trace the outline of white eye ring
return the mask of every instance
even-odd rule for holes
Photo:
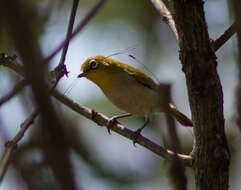
[[[90,60],[89,65],[90,63],[90,69],[96,69],[98,66],[98,62],[97,61],[93,59],[94,60]]]

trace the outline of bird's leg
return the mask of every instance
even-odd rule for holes
[[[135,142],[136,143],[138,138],[141,134],[142,130],[147,126],[150,121],[148,117],[145,122],[142,127],[141,127],[134,132],[133,133],[131,136],[131,137],[133,141],[133,145],[135,146]]]
[[[123,114],[111,117],[109,121],[108,122],[107,129],[109,134],[111,134],[110,130],[114,124],[119,123],[118,120],[118,119],[132,116],[132,114],[130,113],[127,113]]]

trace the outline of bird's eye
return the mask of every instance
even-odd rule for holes
[[[93,59],[94,60],[90,60],[89,65],[90,63],[90,69],[96,69],[98,66],[98,62],[97,61]]]

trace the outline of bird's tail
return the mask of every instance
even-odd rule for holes
[[[192,127],[193,125],[193,123],[191,119],[190,119],[185,115],[179,111],[177,109],[175,106],[169,103],[168,105],[169,109],[168,113],[172,115],[178,122],[184,126]]]

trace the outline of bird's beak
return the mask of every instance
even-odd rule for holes
[[[81,73],[76,77],[79,78],[85,77],[86,72],[83,72]]]

